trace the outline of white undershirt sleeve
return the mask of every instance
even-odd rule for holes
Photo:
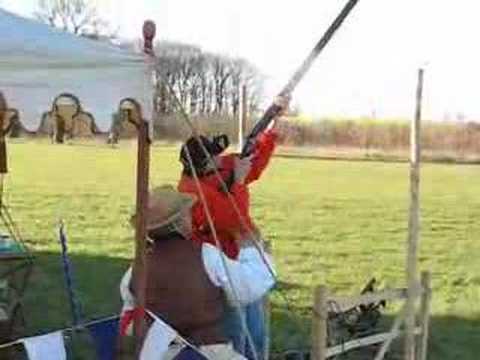
[[[202,246],[202,256],[205,268],[208,275],[213,284],[223,289],[231,303],[238,302],[242,305],[247,305],[260,299],[275,285],[275,280],[265,262],[265,260],[273,271],[273,265],[271,260],[267,254],[263,252],[264,261],[259,251],[255,248],[250,247],[241,249],[238,260],[233,260],[228,257],[216,247],[205,242]]]

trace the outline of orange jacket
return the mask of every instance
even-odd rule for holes
[[[221,191],[221,184],[216,174],[212,174],[198,179],[213,221],[219,242],[225,254],[231,258],[236,259],[239,252],[236,236],[256,230],[250,215],[250,197],[248,185],[259,178],[267,166],[275,148],[277,135],[274,131],[270,130],[263,133],[256,142],[253,152],[251,169],[246,178],[244,184],[234,183],[231,189],[231,194],[248,229],[244,225],[240,219],[228,195]],[[207,242],[216,245],[215,240],[209,226],[204,206],[201,201],[200,194],[195,179],[184,174],[181,178],[178,187],[178,191],[193,194],[200,200],[192,207],[192,241]],[[229,154],[220,157],[221,163],[219,171],[224,181],[229,177],[235,166],[235,154]]]

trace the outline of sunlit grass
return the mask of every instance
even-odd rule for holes
[[[293,315],[305,325],[302,334],[289,319],[283,297],[278,291],[273,295],[274,325],[272,332],[276,349],[308,343],[310,308],[315,284],[325,283],[333,291],[344,294],[357,292],[368,279],[375,276],[386,285],[403,287],[408,209],[408,164],[373,163],[287,159],[275,159],[262,180],[252,187],[253,213],[266,238],[272,240],[283,294],[288,298]],[[90,318],[117,313],[120,307],[118,283],[133,254],[133,233],[128,220],[134,206],[135,166],[136,146],[127,143],[116,149],[101,145],[53,145],[45,143],[10,143],[10,172],[7,183],[7,200],[16,219],[37,257],[35,272],[26,295],[26,309],[30,334],[68,326],[71,321],[62,275],[60,253],[56,230],[59,218],[65,220],[77,285],[86,315]],[[478,304],[480,300],[480,224],[478,220],[480,213],[480,166],[426,165],[422,169],[422,229],[419,259],[421,270],[430,269],[433,274],[433,312],[432,359],[476,359],[475,349],[480,341]],[[151,184],[176,184],[180,170],[175,147],[154,147],[152,151]],[[291,337],[289,331],[298,332],[297,340],[284,340]]]

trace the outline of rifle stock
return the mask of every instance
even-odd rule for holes
[[[282,107],[274,103],[270,105],[270,106],[259,121],[257,122],[252,130],[247,137],[244,145],[241,152],[240,157],[246,157],[250,155],[253,149],[257,136],[265,130],[277,115],[282,111]]]

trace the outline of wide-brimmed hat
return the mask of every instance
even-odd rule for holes
[[[167,234],[171,232],[185,229],[185,225],[190,223],[190,209],[196,201],[195,195],[177,192],[172,186],[162,186],[153,189],[149,194],[147,214],[147,231],[157,234]],[[131,224],[135,227],[136,215],[131,216]]]

